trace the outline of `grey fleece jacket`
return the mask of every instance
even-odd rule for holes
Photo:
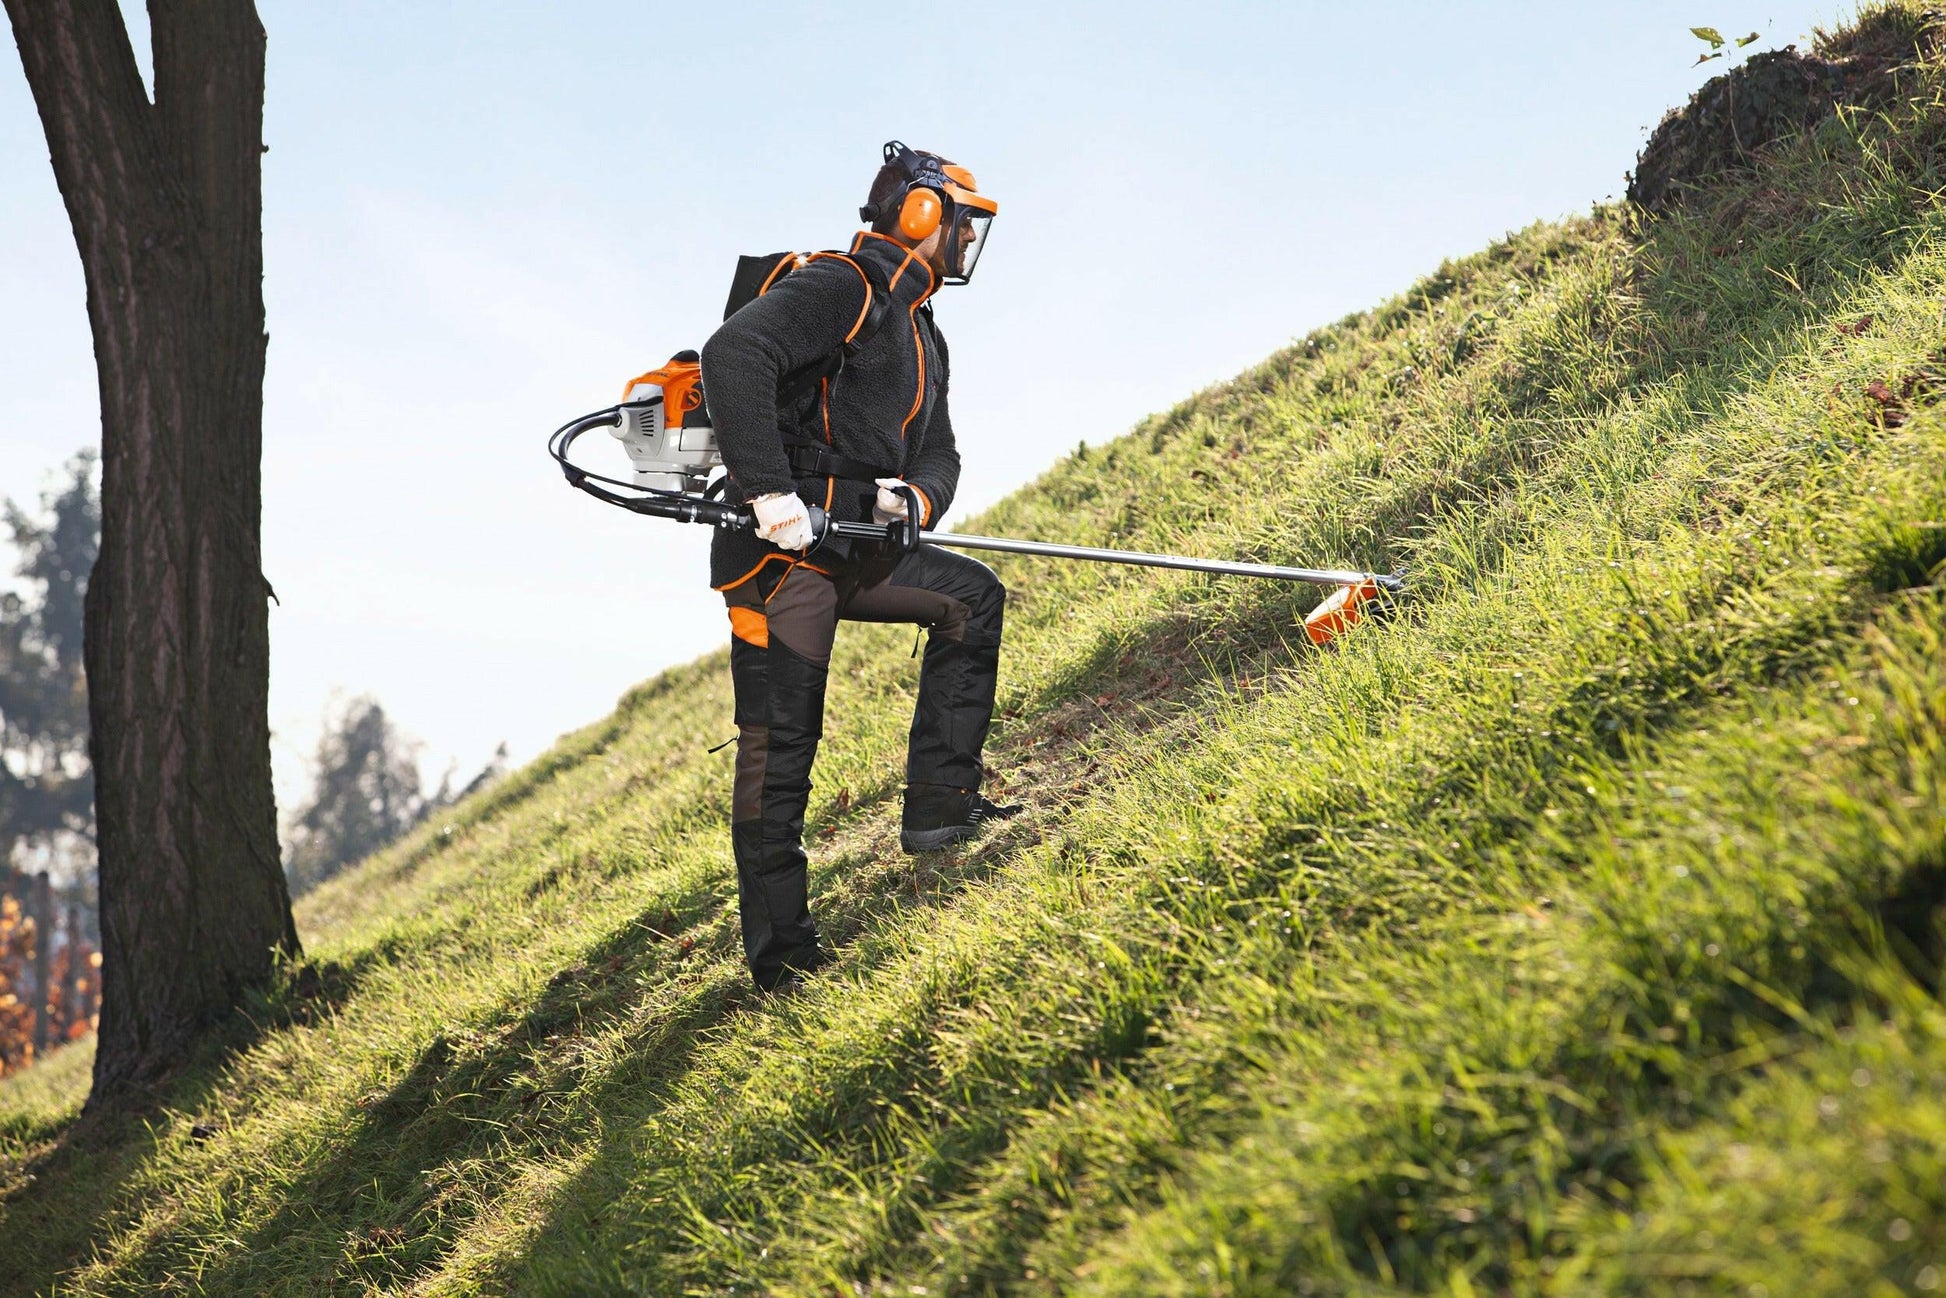
[[[839,377],[780,409],[778,387],[783,378],[841,349],[866,307],[866,282],[858,270],[836,258],[822,258],[786,275],[724,322],[702,348],[703,385],[731,483],[725,498],[737,502],[764,493],[795,490],[808,503],[824,506],[837,518],[869,522],[876,488],[871,481],[799,475],[792,468],[779,434],[784,428],[826,444],[840,455],[884,468],[920,489],[926,505],[924,524],[934,526],[951,505],[961,467],[948,408],[949,357],[926,304],[936,286],[930,269],[895,240],[860,231],[848,255],[869,266],[875,282],[883,286],[890,305],[870,339],[850,358]],[[779,550],[750,533],[716,530],[712,543],[711,582],[719,590],[745,579]]]

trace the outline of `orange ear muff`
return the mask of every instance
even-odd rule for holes
[[[906,237],[916,240],[923,240],[939,228],[943,213],[941,198],[935,191],[925,188],[915,188],[907,194],[900,209],[899,229]]]

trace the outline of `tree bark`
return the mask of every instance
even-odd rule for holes
[[[102,546],[86,592],[85,645],[100,868],[102,998],[92,1106],[153,1081],[182,1059],[197,1036],[299,947],[278,852],[269,752],[267,585],[260,570],[262,388],[266,343],[262,290],[261,171],[265,33],[250,0],[150,0],[155,96],[149,101],[115,0],[5,0],[84,267],[103,418]]]
[[[60,1042],[71,1040],[71,1029],[79,1017],[78,996],[81,956],[85,946],[82,936],[80,907],[70,901],[65,911],[66,955],[63,965],[59,1002],[61,1011],[57,1034]]]
[[[50,1015],[53,989],[51,984],[53,937],[53,910],[50,878],[46,870],[35,875],[31,888],[31,914],[34,924],[34,957],[35,1013],[33,1033],[33,1056],[37,1061],[48,1052],[51,1033]]]

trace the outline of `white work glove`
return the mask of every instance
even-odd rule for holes
[[[897,520],[905,520],[908,515],[908,505],[905,497],[897,493],[896,489],[910,486],[903,479],[893,477],[876,479],[878,490],[873,512],[874,522],[883,526]]]
[[[757,522],[757,535],[785,550],[802,551],[810,545],[813,539],[808,510],[801,498],[795,492],[771,493],[753,498],[750,502]]]

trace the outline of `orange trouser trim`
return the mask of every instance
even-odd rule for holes
[[[769,648],[769,638],[768,616],[761,610],[733,605],[728,611],[733,636],[761,648]]]

